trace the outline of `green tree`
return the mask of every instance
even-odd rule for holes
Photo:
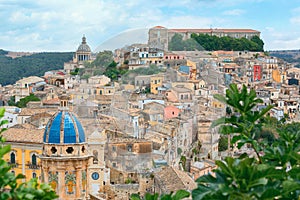
[[[172,51],[191,51],[200,50],[204,50],[204,49],[195,39],[191,38],[187,39],[188,40],[183,40],[183,36],[177,33],[171,38],[171,40],[168,45],[169,50]]]
[[[207,34],[193,34],[192,33],[191,38],[198,42],[204,49],[209,51],[220,50],[224,50],[231,51],[229,50],[238,51],[248,50],[251,51],[263,51],[263,47],[264,43],[258,36],[253,36],[250,40],[244,37],[240,38],[233,38],[228,36],[220,37],[215,36],[211,36]]]
[[[263,40],[262,40],[257,36],[253,36],[250,40],[255,43],[257,44],[258,49],[256,50],[260,51],[264,51],[263,50],[264,43]]]
[[[96,66],[105,68],[109,66],[113,61],[113,55],[112,51],[108,51],[106,50],[102,52],[100,52],[98,53],[96,58],[92,63],[93,66]]]
[[[80,70],[79,68],[75,68],[75,70],[70,72],[70,75],[78,75]]]
[[[171,40],[168,46],[170,51],[179,51],[184,49],[183,46],[183,40],[182,42],[183,36],[179,34],[175,34],[171,39]]]
[[[109,77],[110,78],[112,79],[110,80],[117,80],[120,73],[120,70],[117,69],[117,63],[114,61],[112,61],[106,68],[104,74],[105,75]]]
[[[8,105],[11,106],[16,106],[15,100],[15,96],[11,96],[9,100],[8,101]]]
[[[256,106],[263,101],[257,98],[254,90],[247,91],[246,85],[240,91],[234,83],[226,91],[226,96],[215,95],[215,98],[232,107],[234,114],[230,116],[226,116],[219,119],[214,122],[213,126],[220,125],[220,130],[222,134],[235,134],[231,142],[236,143],[238,148],[246,144],[251,145],[257,156],[250,159],[246,153],[237,158],[228,157],[223,161],[215,161],[218,167],[215,171],[215,176],[209,175],[205,175],[196,180],[198,187],[192,193],[193,199],[257,199],[298,199],[300,192],[300,157],[299,153],[300,149],[300,131],[290,132],[285,129],[278,131],[278,137],[271,145],[267,145],[264,141],[258,141],[254,139],[255,135],[255,127],[262,127],[262,123],[264,116],[272,107],[268,106],[264,109],[260,111],[254,111]]]
[[[17,102],[16,105],[17,107],[22,108],[26,107],[28,102],[33,101],[40,101],[40,99],[33,94],[30,94],[29,96],[19,99],[21,100]]]
[[[218,148],[219,151],[226,151],[228,148],[228,136],[222,135],[221,135],[219,139]]]
[[[11,168],[9,164],[3,159],[4,155],[10,152],[10,145],[4,145],[5,140],[2,136],[1,133],[7,129],[2,128],[0,131],[0,199],[19,200],[50,200],[55,199],[58,197],[53,190],[49,185],[43,183],[39,184],[36,178],[24,183],[18,184],[17,181],[26,177],[20,173],[16,176],[10,172]],[[0,129],[6,122],[7,124],[7,120],[1,120],[4,116],[5,110],[4,108],[0,108]]]
[[[36,76],[43,76],[46,71],[62,69],[65,62],[69,62],[73,56],[73,52],[46,52],[42,53],[36,53],[31,55],[20,57],[14,58],[14,59],[4,54],[0,54],[0,84],[5,85],[10,84],[14,84],[15,82],[23,77]]]
[[[87,80],[92,76],[89,74],[83,74],[81,77],[81,79],[83,79]]]

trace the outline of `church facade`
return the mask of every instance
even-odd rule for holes
[[[49,121],[44,131],[42,153],[39,157],[41,161],[41,174],[42,182],[49,183],[59,196],[59,199],[67,200],[80,199],[87,199],[90,194],[97,193],[99,192],[102,186],[109,183],[109,169],[105,169],[104,156],[104,150],[105,138],[95,132],[90,136],[90,144],[86,140],[86,136],[82,126],[75,114],[70,111],[68,107],[69,98],[66,96],[60,96],[60,107],[58,111]]]

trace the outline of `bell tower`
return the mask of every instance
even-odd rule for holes
[[[110,184],[110,169],[106,168],[105,159],[104,154],[105,156],[105,150],[107,143],[107,138],[104,130],[100,132],[97,128],[96,128],[94,132],[88,137],[88,146],[89,152],[92,156],[92,159],[90,159],[89,164],[88,170],[89,182],[90,193],[93,194],[97,194],[102,193],[105,191],[104,187]]]

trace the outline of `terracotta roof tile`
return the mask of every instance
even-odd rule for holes
[[[43,143],[43,139],[44,129],[37,129],[25,127],[27,126],[19,127],[16,128],[12,127],[8,129],[2,133],[3,137],[5,138],[7,142],[11,142],[28,143],[36,143],[41,144]],[[32,127],[31,125],[30,127]]]
[[[52,104],[59,105],[60,103],[60,101],[58,97],[56,98],[51,99],[47,100],[45,100],[44,99],[43,104],[48,104],[46,105]]]
[[[251,29],[170,29],[167,31],[172,32],[186,32],[201,33],[220,32],[230,33],[234,32],[241,33],[239,32],[243,33],[245,32],[252,33],[260,33],[259,31]]]
[[[162,193],[169,193],[172,191],[174,192],[179,190],[182,189],[192,189],[196,188],[196,185],[191,177],[188,176],[185,172],[177,170],[174,170],[176,169],[171,167],[167,167],[156,173],[155,174],[155,178],[157,182],[157,183],[162,191]]]
[[[53,109],[41,108],[22,108],[20,114],[18,115],[23,116],[30,116],[40,113],[48,112],[50,113],[54,113],[52,112],[56,109],[51,108]]]

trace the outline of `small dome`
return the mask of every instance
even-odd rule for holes
[[[86,37],[84,36],[83,35],[82,42],[78,48],[77,51],[84,52],[91,52],[91,50],[89,46],[90,45],[87,45],[86,41]]]
[[[44,143],[62,144],[77,143],[81,143],[85,142],[85,136],[83,128],[81,124],[77,118],[76,119],[75,115],[67,111],[58,111],[54,116],[48,123],[45,130],[44,135]]]

